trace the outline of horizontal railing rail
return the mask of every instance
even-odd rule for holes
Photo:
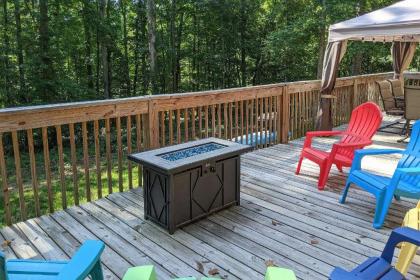
[[[1,109],[0,114],[0,170],[2,190],[1,224],[8,224],[68,207],[103,197],[110,193],[122,191],[141,185],[141,167],[132,165],[125,157],[130,153],[212,136],[250,144],[259,149],[303,136],[309,130],[314,129],[319,97],[320,81],[301,81],[296,82],[191,93],[159,95],[109,100]],[[333,107],[334,126],[347,123],[352,109],[359,104],[369,100],[379,103],[379,96],[374,81],[392,78],[392,72],[341,78],[337,80],[334,92]]]

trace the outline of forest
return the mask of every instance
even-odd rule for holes
[[[0,12],[1,27],[0,106],[7,107],[64,102],[207,90],[319,78],[329,25],[391,4],[396,1],[383,0],[145,0],[2,0]],[[352,42],[340,70],[341,76],[388,71],[392,70],[390,55],[390,44]],[[420,56],[416,55],[411,67],[415,69],[420,65]]]

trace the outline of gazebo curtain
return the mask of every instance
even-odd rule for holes
[[[416,42],[393,42],[391,50],[393,61],[394,77],[395,79],[399,79],[404,71],[407,70],[408,67],[413,59],[417,44]]]
[[[321,92],[320,108],[318,112],[318,119],[317,123],[320,130],[329,129],[333,127],[332,121],[331,100],[333,97],[331,94],[334,88],[338,71],[339,64],[344,55],[346,51],[347,45],[347,41],[336,41],[334,42],[329,42],[326,48],[323,65],[321,87],[320,94]]]

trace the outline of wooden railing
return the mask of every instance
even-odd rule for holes
[[[8,224],[103,197],[113,192],[126,190],[141,185],[141,167],[135,166],[126,159],[126,155],[136,151],[184,142],[190,140],[213,136],[251,144],[258,149],[300,137],[314,128],[319,96],[320,81],[304,81],[251,87],[181,94],[160,95],[111,100],[16,108],[0,110],[0,169],[2,189],[3,219],[0,224]],[[347,122],[352,108],[367,100],[378,102],[379,96],[373,82],[391,77],[390,73],[341,78],[337,81],[333,108],[334,124],[339,125]]]

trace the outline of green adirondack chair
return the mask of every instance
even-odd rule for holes
[[[153,265],[147,265],[145,266],[141,266],[128,269],[123,278],[123,280],[157,280],[156,273],[155,273]],[[297,280],[293,271],[288,269],[276,267],[268,267],[265,276],[265,280]],[[177,278],[172,280],[199,280],[194,277],[186,277],[184,278]],[[202,277],[201,280],[215,280],[220,278]]]

